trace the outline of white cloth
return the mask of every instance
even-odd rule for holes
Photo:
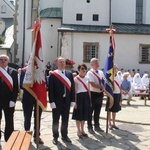
[[[56,108],[56,106],[55,102],[51,102],[53,103],[50,103],[51,108],[54,109]],[[74,107],[76,103],[75,102],[71,102],[70,107]]]
[[[144,88],[148,88],[149,86],[149,81],[148,74],[146,72],[141,79],[141,81],[143,85],[144,86],[146,87]]]
[[[131,90],[126,94],[122,94],[122,99],[125,99],[132,98],[132,91]]]
[[[133,77],[131,77],[130,73],[127,79],[129,82],[130,80],[131,85],[133,82]]]
[[[11,101],[9,103],[9,107],[14,107],[15,106],[15,102]]]
[[[6,78],[10,84],[9,88],[10,86],[13,87],[13,80],[11,76],[7,73],[7,68],[8,68],[7,66],[4,70],[1,66],[0,69],[1,72]]]
[[[66,82],[71,88],[71,81],[66,77],[64,73],[62,73],[62,71],[57,69],[58,70],[53,71],[55,72],[61,76]],[[63,71],[63,72],[64,72],[65,71]]]
[[[71,102],[70,107],[74,107],[76,103],[75,102]]]
[[[142,84],[140,75],[141,74],[137,73],[134,75],[133,82],[133,86],[134,90],[141,89],[143,89],[144,88]]]
[[[119,79],[118,76],[116,76],[114,78],[115,81],[118,83],[118,85],[114,82],[114,90],[113,93],[115,93],[115,94],[119,94],[121,91],[120,91],[120,85],[121,85],[121,83]],[[119,86],[118,85],[119,85]]]
[[[142,85],[141,78],[139,73],[136,73],[134,76],[133,80],[133,84],[139,86],[141,86]]]
[[[51,102],[53,103],[50,103],[51,108],[54,109],[56,108],[56,106],[55,102]]]
[[[121,71],[119,71],[117,73],[117,77],[118,77],[120,84],[123,80],[123,76]]]
[[[81,81],[88,87],[89,78],[86,76],[83,78],[81,78],[78,74],[78,76],[74,78],[75,83],[77,83],[78,87],[77,85],[76,93],[87,92],[87,91],[83,85],[77,78],[77,77],[81,79],[79,80],[83,80]]]
[[[95,84],[99,84],[99,81],[97,77],[89,70],[87,73],[87,77],[89,78],[89,82],[94,82]],[[100,78],[101,80],[104,76],[104,75],[102,71],[100,70],[99,69],[97,74],[96,72],[97,71],[92,68],[91,70],[96,73]],[[103,91],[99,90],[101,89],[95,88],[90,85],[90,91],[97,92],[99,93]]]

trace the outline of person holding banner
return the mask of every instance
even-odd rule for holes
[[[11,134],[14,130],[14,118],[15,104],[17,99],[18,93],[18,74],[17,70],[12,69],[14,68],[8,67],[9,59],[9,57],[7,55],[3,54],[1,55],[0,56],[0,122],[2,118],[2,110],[4,111],[5,123],[5,128],[4,137],[6,142],[9,138]]]
[[[80,138],[88,137],[84,130],[84,125],[85,121],[87,121],[89,117],[90,109],[90,99],[89,82],[88,77],[86,75],[87,70],[87,66],[84,64],[79,64],[78,67],[79,75],[77,75],[74,79],[75,83],[76,95],[76,104],[74,108],[73,113],[72,119],[76,120],[77,132],[77,136]]]
[[[100,115],[101,107],[102,107],[103,95],[103,90],[102,79],[104,75],[102,71],[100,70],[99,69],[99,60],[96,58],[92,58],[90,62],[91,63],[91,67],[92,67],[87,73],[87,75],[89,79],[91,95],[91,99],[92,105],[91,112],[88,122],[88,129],[89,133],[94,134],[95,132],[93,131],[92,122],[92,115],[94,112],[94,123],[95,131],[100,132],[104,132],[100,127],[99,119]]]
[[[19,69],[20,71],[20,88],[23,90],[22,103],[24,118],[24,129],[27,131],[29,131],[31,126],[31,122],[32,112],[34,109],[34,133],[33,135],[35,144],[36,142],[36,116],[37,118],[36,113],[36,101],[34,97],[23,87],[23,82],[27,68],[29,66],[27,66],[21,69]],[[42,108],[40,106],[39,109],[39,136],[40,134],[40,124],[42,112]],[[39,140],[39,144],[44,144],[43,140],[40,137]]]
[[[115,129],[120,129],[116,126],[115,121],[116,123],[116,113],[120,111],[121,109],[121,103],[122,99],[121,92],[121,84],[119,79],[117,75],[118,68],[116,64],[115,63],[113,68],[114,70],[114,89],[113,93],[114,101],[113,106],[109,109],[108,116],[109,128],[110,130]],[[108,108],[108,103],[106,105]]]
[[[49,100],[52,110],[52,116],[53,120],[52,124],[53,138],[53,144],[57,145],[58,141],[59,134],[58,130],[59,124],[60,115],[62,117],[61,128],[61,130],[62,140],[67,143],[71,143],[71,141],[68,136],[68,122],[69,118],[70,106],[74,106],[75,104],[75,92],[74,81],[73,76],[71,72],[65,70],[66,62],[65,58],[64,58],[60,56],[56,59],[56,63],[58,67],[58,69],[52,72],[51,73],[49,79],[49,84],[48,90],[49,96]]]

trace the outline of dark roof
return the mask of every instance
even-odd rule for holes
[[[13,25],[14,24],[13,20],[15,19],[11,18],[3,18],[3,19],[5,23],[5,28],[7,28]]]
[[[5,23],[5,29],[2,33],[2,37],[6,36],[5,35],[5,33],[7,29],[8,28],[13,25],[13,18],[3,18],[3,20]]]
[[[60,8],[46,8],[48,9],[41,10],[40,15],[41,18],[62,18],[62,9]]]
[[[145,34],[150,35],[150,25],[146,25],[130,24],[113,23],[113,28],[116,29],[116,33],[121,34]],[[81,25],[67,24],[63,24],[62,23],[61,28],[58,29],[58,31],[62,31],[79,32],[84,32],[101,33],[106,33],[106,28],[109,28],[109,26],[101,26],[85,25]]]

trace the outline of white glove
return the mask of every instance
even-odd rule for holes
[[[70,107],[74,107],[76,103],[75,102],[71,102]]]
[[[11,101],[9,103],[9,107],[14,107],[15,106],[15,102]]]
[[[53,103],[50,103],[51,108],[54,109],[56,108],[55,102],[51,102]]]

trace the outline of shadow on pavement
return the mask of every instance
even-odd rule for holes
[[[135,128],[137,127],[132,127],[134,128],[130,129],[131,131],[130,133],[128,129],[128,131],[120,128],[119,130],[113,130],[111,131],[112,135],[112,140],[111,138],[112,146],[115,147],[122,149],[129,149],[127,148],[131,149],[138,150],[140,149],[133,143],[137,143],[141,142],[138,137],[138,136],[133,133],[132,132],[133,129],[135,133],[136,131],[134,130],[139,130]],[[140,126],[139,128],[141,130],[142,130]],[[137,126],[136,124],[135,126]]]
[[[57,145],[56,146],[58,150],[80,150],[80,148],[73,144],[71,144],[63,143],[63,144],[59,141]]]

